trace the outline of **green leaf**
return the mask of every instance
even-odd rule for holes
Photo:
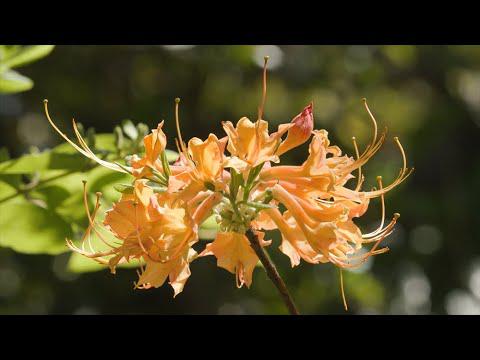
[[[83,199],[83,180],[87,180],[87,196],[90,210],[92,210],[95,202],[96,192],[102,192],[100,215],[111,206],[111,202],[119,199],[120,195],[113,186],[120,183],[127,183],[132,179],[128,175],[112,171],[99,166],[87,172],[77,172],[55,179],[55,174],[59,172],[50,171],[40,180],[45,180],[53,177],[54,179],[34,190],[31,193],[32,198],[38,198],[44,200],[47,204],[49,210],[54,210],[67,221],[70,223],[79,225],[82,231],[88,224]],[[50,195],[54,198],[49,200]]]
[[[5,161],[0,163],[0,173],[7,174],[24,174],[38,171],[55,170],[76,170],[81,171],[88,164],[89,160],[79,153],[68,143],[64,143],[52,149],[36,154],[27,154],[15,159]],[[96,150],[109,151],[115,151],[114,137],[113,134],[95,134]]]
[[[132,140],[136,140],[138,136],[138,131],[132,121],[127,119],[122,121],[122,128],[126,135]]]
[[[10,159],[10,155],[8,149],[5,147],[1,147],[0,150],[0,163],[6,161]]]
[[[67,222],[54,212],[47,210],[25,201],[21,203],[9,203],[0,205],[0,212],[2,215],[0,218],[0,246],[8,247],[18,252],[30,254],[38,254],[42,253],[51,254],[58,254],[67,251],[65,243],[65,237],[72,237],[72,228]]]
[[[149,133],[149,128],[146,124],[142,123],[138,123],[136,127],[138,131],[139,135],[142,139]]]
[[[0,174],[0,204],[1,206],[2,202],[9,198],[17,193],[17,189],[19,184],[20,184],[20,178],[15,177],[14,179],[10,179],[10,175],[8,178],[4,174]],[[12,182],[11,180],[13,180],[13,184]]]
[[[98,150],[107,151],[112,153],[116,151],[115,138],[113,134],[109,133],[102,133],[98,134],[95,134],[95,148]],[[72,147],[69,143],[65,142],[53,148],[51,151],[58,153],[78,154],[77,150]]]
[[[91,127],[86,131],[86,140],[89,147],[93,149],[94,148],[96,148],[96,136],[95,129]]]
[[[39,171],[52,170],[80,170],[88,163],[88,159],[77,153],[60,153],[48,150],[38,154],[28,154],[16,159],[14,159],[0,163],[0,173],[7,174],[22,174],[31,173]]]
[[[33,86],[33,81],[27,77],[24,76],[13,70],[6,70],[0,73],[0,93],[15,93],[25,91],[31,89]]]
[[[25,46],[17,48],[16,51],[13,51],[7,54],[7,56],[2,63],[2,65],[11,68],[22,66],[35,61],[44,57],[51,53],[54,48],[54,45],[36,45],[32,46]]]
[[[125,142],[122,130],[121,130],[120,126],[116,126],[114,129],[114,137],[115,145],[117,149],[122,149],[124,146]]]
[[[88,223],[83,202],[83,179],[87,179],[88,201],[89,208],[91,212],[94,205],[96,191],[101,191],[104,195],[101,201],[102,205],[97,218],[100,225],[106,210],[111,207],[111,201],[118,199],[119,195],[113,188],[113,184],[127,180],[128,176],[124,174],[113,172],[102,167],[98,167],[86,173],[76,173],[53,181],[47,186],[30,191],[31,199],[40,200],[47,208],[40,207],[26,201],[23,196],[17,196],[13,199],[0,204],[0,246],[12,247],[16,252],[36,254],[42,253],[51,254],[57,254],[69,250],[65,245],[65,238],[73,238],[72,226],[79,228],[82,234]],[[15,190],[5,183],[0,181],[0,198],[4,195],[15,194]]]
[[[114,189],[119,192],[125,194],[132,194],[134,191],[134,186],[130,184],[117,184],[119,185],[114,185]]]
[[[86,257],[80,254],[73,252],[68,262],[67,267],[68,271],[75,273],[84,273],[98,271],[108,269],[108,266],[103,265],[98,263],[92,259]]]
[[[167,189],[167,187],[165,186],[159,185],[158,183],[151,181],[147,181],[146,183],[154,192],[159,193],[165,192]]]

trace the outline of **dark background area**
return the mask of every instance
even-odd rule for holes
[[[386,195],[387,214],[402,213],[396,230],[387,241],[391,251],[367,262],[360,270],[345,272],[346,291],[351,313],[374,314],[480,314],[480,239],[474,227],[479,224],[478,208],[480,177],[480,160],[478,149],[480,118],[480,46],[57,46],[51,55],[22,69],[22,73],[36,81],[33,90],[15,95],[0,95],[0,143],[15,157],[27,152],[32,145],[44,150],[62,142],[49,126],[43,114],[42,99],[48,98],[52,112],[61,129],[68,129],[72,117],[99,132],[110,132],[117,123],[126,118],[154,127],[164,118],[170,148],[174,150],[175,125],[173,115],[175,97],[181,97],[182,136],[206,138],[211,131],[222,137],[221,121],[228,120],[235,122],[243,116],[255,119],[261,92],[261,67],[264,55],[271,56],[265,117],[273,130],[280,123],[287,122],[313,100],[316,129],[328,129],[332,143],[352,155],[351,137],[355,135],[362,149],[367,145],[370,134],[370,121],[360,99],[366,97],[381,129],[388,126],[388,139],[382,149],[365,168],[367,189],[375,185],[375,176],[382,175],[386,184],[395,177],[401,165],[401,158],[392,140],[395,135],[400,137],[407,153],[409,164],[417,169],[406,182]],[[287,312],[262,269],[255,269],[252,288],[236,289],[234,275],[216,266],[214,257],[203,258],[191,263],[192,274],[183,293],[173,300],[170,286],[146,291],[132,289],[137,276],[133,269],[120,269],[114,277],[107,270],[79,275],[64,271],[69,253],[56,256],[18,254],[9,249],[0,249],[0,314],[94,313],[99,314],[137,313],[182,314],[281,314]],[[339,289],[338,270],[330,264],[312,266],[305,263],[291,270],[287,257],[278,251],[278,236],[274,236],[270,251],[302,312],[308,314],[344,313]],[[379,201],[373,201],[367,214],[356,222],[365,232],[374,229],[380,215]],[[307,157],[307,144],[284,156],[287,163],[301,163]]]

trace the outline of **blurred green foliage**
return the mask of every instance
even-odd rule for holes
[[[174,97],[182,97],[180,113],[183,136],[206,138],[210,132],[222,135],[220,122],[227,119],[235,122],[242,116],[255,117],[260,98],[263,55],[271,56],[265,117],[274,129],[280,123],[289,121],[313,99],[316,128],[328,129],[332,143],[352,155],[351,137],[355,136],[363,148],[368,143],[371,132],[369,120],[360,100],[365,96],[381,127],[388,127],[388,141],[366,168],[366,188],[375,186],[375,175],[382,175],[386,184],[395,177],[402,161],[391,139],[398,135],[406,148],[409,164],[417,169],[408,181],[386,196],[387,214],[399,211],[402,215],[396,230],[388,240],[390,252],[370,260],[360,270],[344,272],[345,288],[351,313],[480,313],[480,242],[473,226],[480,221],[475,204],[479,197],[480,165],[478,142],[480,119],[480,46],[185,46],[60,46],[43,61],[25,66],[21,72],[35,79],[36,85],[30,92],[0,96],[0,161],[0,199],[8,199],[0,204],[0,276],[0,313],[108,313],[267,314],[286,313],[283,304],[263,271],[256,269],[252,289],[236,289],[234,278],[227,272],[216,267],[214,258],[206,257],[191,263],[192,274],[183,293],[174,300],[168,286],[149,291],[132,290],[136,275],[133,269],[119,270],[115,276],[95,265],[64,252],[64,237],[79,237],[87,224],[82,203],[82,180],[87,178],[91,204],[97,190],[105,196],[104,211],[118,195],[111,185],[124,182],[120,175],[92,166],[75,153],[49,126],[43,114],[42,99],[49,98],[52,116],[62,130],[71,134],[70,119],[73,115],[86,127],[96,129],[95,146],[107,156],[120,156],[139,145],[131,124],[145,123],[150,129],[165,119],[164,129],[169,139],[168,148],[174,149],[175,124],[173,120]],[[287,257],[276,251],[269,251],[303,313],[344,313],[339,288],[338,270],[330,265],[303,264],[291,270]],[[380,216],[380,204],[373,202],[368,213],[357,222],[365,232],[374,229]],[[309,149],[305,144],[284,157],[287,163],[302,163]],[[41,246],[48,246],[50,255],[21,255],[12,249],[36,254]],[[273,239],[271,250],[279,245],[278,233],[267,236]],[[202,236],[210,239],[215,229],[204,228]],[[78,168],[78,163],[85,167],[85,172],[67,173]],[[44,184],[28,192],[32,183]]]
[[[31,89],[33,86],[33,81],[29,78],[12,69],[14,68],[23,66],[46,56],[53,50],[54,46],[50,45],[21,46],[17,45],[0,45],[0,93],[15,93],[25,91]]]

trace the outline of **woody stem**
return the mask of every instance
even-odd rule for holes
[[[275,265],[270,258],[267,252],[262,247],[258,238],[250,228],[246,233],[246,235],[250,242],[252,248],[256,254],[259,258],[265,269],[268,276],[273,283],[276,287],[289,311],[290,315],[300,315],[300,314],[288,290]]]

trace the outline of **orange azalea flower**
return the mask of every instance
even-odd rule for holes
[[[276,151],[280,144],[282,135],[289,130],[290,125],[281,125],[277,132],[269,135],[268,130],[268,122],[259,119],[256,123],[251,122],[248,118],[245,117],[240,119],[235,127],[228,121],[222,124],[224,129],[228,136],[228,140],[227,150],[231,153],[232,157],[227,164],[239,170],[243,170],[247,168],[251,168],[268,161],[277,162],[279,161]]]
[[[179,195],[180,199],[189,199],[201,191],[207,190],[220,191],[225,188],[224,173],[223,162],[224,164],[224,155],[225,141],[219,140],[214,134],[210,134],[207,140],[203,141],[198,138],[194,138],[189,141],[187,150],[188,158],[183,157],[182,161],[183,171],[172,177],[175,181],[183,183],[184,186]]]
[[[411,173],[406,164],[406,156],[397,137],[395,141],[401,152],[404,163],[399,175],[393,183],[384,188],[380,176],[378,180],[380,189],[371,191],[361,191],[362,178],[361,167],[379,148],[384,139],[384,133],[377,142],[376,121],[366,105],[374,125],[374,139],[362,155],[358,155],[358,146],[354,143],[357,154],[357,159],[341,155],[341,149],[330,145],[326,131],[315,131],[310,147],[310,155],[302,166],[279,166],[263,169],[258,176],[265,187],[270,186],[274,198],[289,210],[282,214],[276,209],[269,209],[264,211],[275,223],[282,233],[283,240],[280,250],[289,256],[293,266],[298,265],[301,258],[310,263],[329,262],[343,268],[358,266],[369,256],[385,252],[386,249],[376,249],[379,243],[390,234],[399,215],[395,214],[391,222],[384,227],[385,208],[383,195],[405,180]],[[382,220],[380,228],[372,233],[363,235],[351,219],[362,216],[367,210],[370,198],[381,197],[382,203]],[[356,188],[352,190],[344,187],[347,181],[353,178],[352,170],[359,170],[359,178]],[[352,256],[366,243],[375,242],[374,248],[362,256]]]
[[[191,246],[198,240],[197,231],[198,225],[185,207],[170,194],[166,193],[156,193],[146,185],[146,180],[136,180],[134,184],[134,190],[132,194],[123,194],[119,202],[115,203],[112,209],[108,210],[103,224],[120,242],[119,246],[108,243],[95,226],[95,215],[99,206],[98,200],[92,217],[88,212],[90,223],[85,239],[89,236],[92,230],[112,249],[105,252],[96,252],[93,248],[86,252],[82,242],[82,248],[78,248],[71,241],[67,242],[71,249],[104,264],[108,264],[114,274],[116,265],[122,262],[128,262],[132,259],[143,260],[146,264],[138,282],[137,287],[145,288],[161,286],[168,275],[176,296],[181,291],[189,274],[188,263],[195,258],[195,253]],[[203,213],[196,216],[204,218]]]
[[[313,128],[313,114],[312,112],[313,104],[310,104],[288,124],[281,124],[278,128],[277,132],[269,134],[267,121],[260,119],[253,123],[248,118],[244,117],[239,120],[235,128],[230,121],[222,123],[223,127],[228,136],[228,142],[227,149],[231,155],[226,166],[230,166],[240,171],[251,168],[270,161],[275,163],[279,163],[279,156],[287,151],[304,143],[309,139]],[[286,139],[282,142],[282,136],[287,133]]]
[[[243,234],[235,232],[219,232],[213,242],[208,244],[200,256],[215,255],[217,259],[217,265],[236,275],[236,279],[237,287],[242,287],[244,283],[249,287],[251,286],[253,270],[259,261],[258,257],[250,245],[248,238]],[[263,241],[263,233],[258,232],[258,236],[262,246],[268,246],[272,241]]]
[[[214,134],[210,134],[208,138],[204,141],[195,137],[190,140],[187,147],[183,141],[180,130],[180,125],[178,111],[178,105],[181,100],[177,98],[175,112],[178,138],[177,145],[180,152],[180,157],[172,167],[172,175],[168,186],[168,190],[174,192],[179,191],[178,198],[187,201],[202,191],[209,190],[216,191],[220,191],[224,189],[226,185],[224,179],[224,150],[226,145],[227,137],[219,140]]]
[[[396,179],[384,188],[381,177],[377,177],[378,188],[368,191],[362,190],[364,178],[362,168],[380,148],[386,137],[385,131],[379,137],[377,123],[366,102],[364,104],[373,126],[372,141],[361,154],[353,137],[354,156],[344,155],[339,147],[331,145],[327,130],[314,130],[313,103],[307,106],[288,123],[279,125],[277,131],[270,134],[267,121],[262,118],[266,95],[266,66],[265,62],[263,96],[257,119],[254,123],[244,116],[235,125],[228,121],[222,123],[227,136],[220,138],[211,133],[205,141],[195,137],[186,143],[182,139],[178,112],[180,99],[176,99],[175,114],[179,159],[173,164],[167,164],[165,153],[166,137],[162,130],[163,122],[144,138],[145,155],[131,157],[126,166],[106,161],[97,157],[82,138],[74,121],[73,126],[79,145],[70,140],[58,129],[49,116],[46,101],[45,106],[47,118],[56,131],[81,153],[105,167],[134,175],[133,184],[106,214],[104,225],[120,242],[114,245],[107,242],[95,225],[95,219],[99,206],[99,195],[93,213],[89,212],[86,195],[84,200],[90,225],[85,234],[80,248],[68,241],[70,248],[101,263],[109,265],[113,273],[118,264],[136,258],[144,262],[136,288],[160,287],[168,278],[175,295],[181,292],[190,274],[189,263],[199,257],[214,255],[217,259],[217,265],[236,275],[237,286],[251,285],[254,268],[259,261],[259,255],[264,259],[263,248],[272,242],[264,241],[265,231],[278,229],[283,235],[279,250],[289,257],[292,267],[298,266],[302,259],[310,264],[331,263],[341,269],[359,266],[371,256],[386,252],[389,248],[379,248],[381,242],[392,233],[399,214],[395,213],[389,223],[385,221],[385,194],[403,182],[414,169],[408,169],[405,152],[398,138],[393,138],[401,153],[403,165]],[[381,223],[377,229],[369,233],[363,233],[353,220],[365,214],[373,198],[381,198]],[[214,241],[208,244],[198,257],[191,246],[198,241],[198,228],[212,214],[219,225],[219,230]],[[303,164],[296,166],[275,165],[286,152],[310,140],[309,153]],[[88,244],[92,230],[111,250],[97,252]],[[358,254],[366,244],[374,244],[366,253]],[[257,238],[251,239],[245,234],[252,228]],[[352,186],[346,185],[355,178],[357,183]],[[255,247],[249,242],[258,241]]]

